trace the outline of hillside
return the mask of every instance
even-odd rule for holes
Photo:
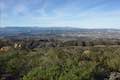
[[[1,28],[0,31],[0,80],[120,80],[120,30],[110,29],[88,29],[66,28],[31,28],[19,27],[21,28],[15,27],[11,27],[9,28]]]

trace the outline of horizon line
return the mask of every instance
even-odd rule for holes
[[[26,28],[36,28],[34,27],[39,28],[71,28],[84,29],[120,29],[120,28],[113,28],[115,27],[112,28],[104,27],[102,28],[103,27],[99,28],[101,27],[97,28],[93,27],[95,28],[91,27],[79,27],[67,26],[0,26],[0,28],[21,28],[19,27],[23,28],[21,27]]]

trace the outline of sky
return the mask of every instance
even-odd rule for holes
[[[120,28],[120,0],[0,0],[0,25],[1,27],[8,26],[32,26],[49,27],[70,27],[89,28]]]

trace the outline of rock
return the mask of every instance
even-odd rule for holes
[[[109,79],[110,80],[120,80],[120,73],[118,72],[111,72]]]
[[[15,43],[14,46],[14,48],[22,48],[22,45],[19,43]]]
[[[89,50],[85,50],[83,53],[87,55],[89,55],[91,51]]]
[[[6,52],[12,47],[8,46],[5,46],[1,48],[0,47],[0,51],[2,52]]]

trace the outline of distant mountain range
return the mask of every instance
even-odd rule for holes
[[[58,36],[67,37],[65,36],[74,37],[79,37],[83,36],[81,37],[85,36],[94,37],[92,36],[97,37],[105,37],[116,38],[120,38],[120,29],[87,29],[79,28],[63,27],[3,27],[5,28],[0,28],[0,37],[27,37],[29,36],[33,37],[31,36],[36,37],[34,36],[40,37],[44,36],[47,37],[54,36],[54,37]]]

